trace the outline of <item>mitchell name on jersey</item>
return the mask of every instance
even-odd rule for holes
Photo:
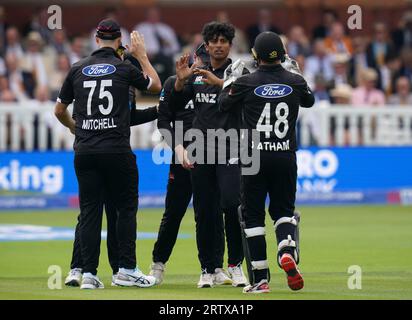
[[[103,130],[107,129],[116,128],[117,126],[114,122],[114,118],[102,118],[98,119],[87,119],[83,120],[82,125],[82,129],[87,130]]]

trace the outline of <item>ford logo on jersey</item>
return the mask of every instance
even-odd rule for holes
[[[255,95],[265,98],[279,98],[287,96],[293,92],[293,90],[290,86],[282,84],[268,84],[257,87],[254,91]]]
[[[113,73],[116,71],[116,67],[110,64],[93,64],[95,65],[90,65],[85,67],[82,69],[82,73],[87,76],[94,77],[96,77],[108,75]]]

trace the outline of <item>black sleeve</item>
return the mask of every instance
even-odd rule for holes
[[[125,56],[124,60],[126,60],[130,61],[132,65],[139,69],[141,71],[142,69],[140,64],[137,59],[132,56],[131,54],[127,53]]]
[[[300,98],[300,106],[304,108],[309,108],[313,106],[315,101],[315,98],[313,93],[307,84],[307,83],[303,77],[300,77],[300,78],[297,84],[296,83],[296,88],[299,94]]]
[[[171,123],[175,121],[175,112],[171,106],[171,102],[170,100],[173,86],[174,88],[174,81],[167,80],[161,92],[159,100],[159,110],[158,121],[157,126],[161,133],[166,132],[170,133],[170,135],[163,135],[166,142],[173,150],[175,146],[175,138],[174,129]],[[171,140],[169,140],[169,136],[171,136]]]
[[[74,95],[73,78],[74,71],[73,67],[72,67],[67,75],[65,79],[58,95],[57,102],[59,102],[68,105],[72,103],[74,99]]]
[[[134,126],[142,124],[156,120],[158,117],[157,108],[156,106],[147,108],[145,109],[136,109],[136,106],[133,102],[131,105],[131,109],[130,126]]]
[[[230,110],[236,106],[241,105],[244,98],[250,89],[250,88],[237,79],[236,81],[222,91],[219,96],[218,101],[218,109],[222,112],[226,112]]]
[[[151,79],[143,74],[140,70],[129,62],[130,71],[130,75],[129,77],[130,81],[130,85],[134,87],[139,90],[144,91],[148,90],[151,82]]]
[[[174,81],[171,90],[169,100],[173,110],[183,110],[187,103],[194,98],[193,96],[194,94],[192,77],[188,79],[190,80],[186,82],[182,91],[176,91],[174,87]]]

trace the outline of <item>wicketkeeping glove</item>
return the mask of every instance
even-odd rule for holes
[[[238,78],[243,75],[243,70],[245,66],[245,64],[242,60],[238,59],[238,60],[231,64],[225,69],[223,78],[224,82],[223,89],[230,85],[231,84]]]
[[[284,67],[283,68],[290,72],[303,76],[302,72],[300,69],[298,64],[296,60],[292,59],[286,54],[285,55],[285,61],[280,64]]]

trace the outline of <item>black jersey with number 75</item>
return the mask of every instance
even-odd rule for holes
[[[105,47],[94,52],[88,57],[74,64],[68,74],[62,86],[57,101],[67,105],[73,102],[73,112],[76,123],[74,149],[77,154],[96,153],[117,153],[130,151],[130,122],[129,85],[141,90],[147,90],[151,85],[151,79],[147,77],[129,61],[122,61],[113,48]]]
[[[247,129],[249,136],[249,147],[255,148],[260,151],[278,152],[287,151],[296,151],[297,147],[296,138],[296,132],[295,128],[299,110],[299,106],[307,108],[312,107],[314,103],[314,96],[303,77],[285,70],[281,65],[260,65],[256,72],[245,75],[239,78],[228,88],[223,91],[219,97],[219,109],[223,112],[235,110],[242,113],[242,128]],[[252,140],[251,130],[256,130],[260,137],[259,141]]]

